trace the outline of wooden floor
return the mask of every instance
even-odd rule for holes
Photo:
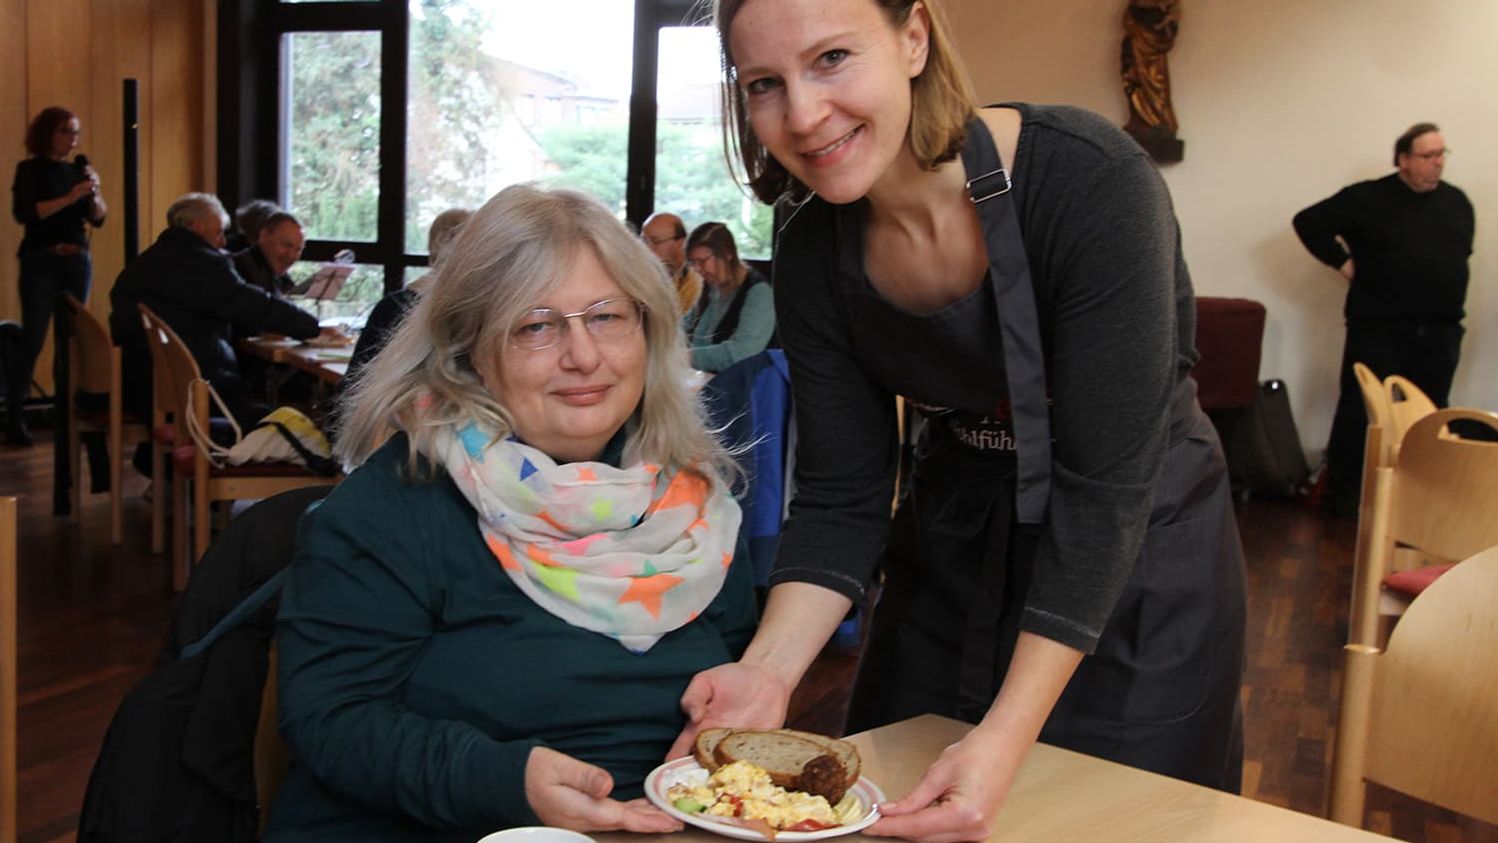
[[[118,549],[109,544],[107,496],[87,496],[79,522],[51,517],[51,449],[45,431],[28,451],[0,447],[0,495],[20,495],[20,842],[73,841],[81,797],[97,748],[120,697],[151,663],[164,635],[174,600],[167,560],[148,553],[149,507],[141,497],[146,482],[126,469],[126,542]],[[1343,640],[1354,534],[1351,523],[1330,521],[1291,502],[1252,502],[1241,507],[1239,518],[1249,562],[1249,651],[1245,691],[1246,738],[1245,795],[1295,810],[1324,815],[1326,779],[1334,720],[1339,647]],[[1498,830],[1381,790],[1370,796],[1369,826],[1375,830],[1417,843],[1498,841]],[[830,732],[839,731],[858,648],[830,646],[792,702],[795,725]]]

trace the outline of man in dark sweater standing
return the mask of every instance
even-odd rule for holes
[[[1341,369],[1341,388],[1327,451],[1331,505],[1338,514],[1353,515],[1357,510],[1367,418],[1352,365],[1361,361],[1380,377],[1404,375],[1425,391],[1438,406],[1446,406],[1459,355],[1475,223],[1473,207],[1461,190],[1441,180],[1448,149],[1437,125],[1420,122],[1396,139],[1394,154],[1395,174],[1354,184],[1297,214],[1292,224],[1311,255],[1339,271],[1350,283],[1344,311],[1347,331]]]

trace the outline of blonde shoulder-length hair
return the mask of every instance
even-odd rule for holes
[[[513,351],[505,343],[510,330],[568,271],[579,249],[590,248],[627,296],[643,304],[647,352],[643,397],[627,424],[626,461],[644,460],[672,468],[694,466],[714,468],[726,479],[738,476],[731,458],[705,425],[702,405],[685,384],[689,374],[674,290],[660,261],[598,201],[577,191],[517,184],[496,194],[464,224],[433,271],[437,276],[379,354],[362,371],[343,400],[337,455],[350,468],[367,459],[390,429],[406,432],[411,441],[409,466],[414,472],[422,455],[435,467],[442,467],[432,442],[439,429],[473,420],[505,437],[513,430],[512,417],[502,401],[485,387],[474,360],[497,360]]]
[[[928,171],[956,158],[961,152],[968,123],[976,116],[976,96],[959,58],[939,0],[869,0],[879,7],[892,27],[902,27],[918,7],[923,7],[929,21],[928,56],[922,72],[911,80],[912,112],[906,140],[917,162]],[[729,45],[732,23],[746,0],[713,0],[713,19],[719,37],[722,66],[722,100],[725,155],[732,172],[741,167],[745,182],[757,198],[769,205],[784,199],[798,201],[806,197],[810,190],[769,154],[754,132],[747,113],[746,97],[737,80],[737,65]]]

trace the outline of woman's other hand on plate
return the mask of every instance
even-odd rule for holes
[[[898,837],[923,843],[951,843],[987,840],[994,827],[994,818],[1004,801],[1018,768],[1018,759],[1007,758],[989,742],[974,737],[975,733],[947,747],[910,792],[897,800],[880,805],[881,819],[864,832],[869,835]]]
[[[528,802],[540,820],[546,825],[586,832],[620,830],[639,833],[665,833],[681,830],[682,824],[642,799],[623,802],[608,798],[613,789],[613,779],[606,770],[545,747],[536,747],[530,752],[525,773],[525,791]]]

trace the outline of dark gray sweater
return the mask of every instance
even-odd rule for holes
[[[1432,192],[1415,192],[1394,173],[1381,179],[1356,183],[1298,213],[1293,221],[1296,233],[1314,257],[1335,268],[1341,266],[1350,254],[1335,238],[1341,237],[1350,248],[1355,270],[1343,313],[1349,319],[1407,319],[1457,324],[1462,320],[1469,277],[1468,259],[1472,251],[1475,227],[1474,209],[1462,190],[1441,181]]]
[[[1021,628],[1089,652],[1094,648],[1142,545],[1164,456],[1172,394],[1194,364],[1194,298],[1168,193],[1153,164],[1137,145],[1100,117],[1074,108],[1017,105],[1024,117],[1014,168],[1014,197],[1035,287],[1052,403],[1052,492]],[[887,535],[897,449],[893,395],[986,416],[1004,407],[1007,393],[998,341],[952,344],[950,336],[996,337],[999,325],[986,284],[974,293],[987,307],[964,300],[937,314],[908,314],[908,331],[873,338],[856,324],[882,306],[862,270],[862,203],[836,207],[813,197],[782,230],[775,265],[777,319],[791,366],[798,424],[797,487],[771,583],[807,580],[859,599],[871,581]],[[965,394],[936,394],[956,370]],[[933,319],[942,324],[939,337],[929,332]]]

